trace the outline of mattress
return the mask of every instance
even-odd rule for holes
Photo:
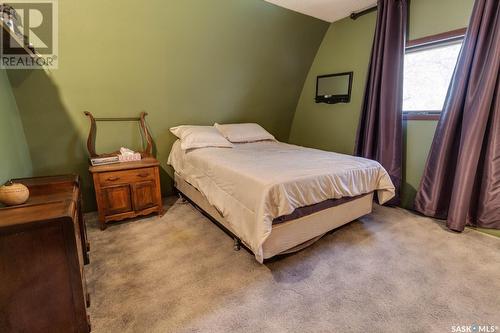
[[[386,171],[378,162],[362,158],[271,141],[265,141],[252,143],[236,144],[234,148],[205,148],[183,151],[180,147],[180,141],[175,141],[169,156],[168,162],[180,176],[202,193],[211,205],[215,207],[228,222],[240,238],[248,244],[259,262],[263,261],[262,245],[271,232],[274,220],[294,213],[297,208],[310,206],[333,199],[350,198],[376,191],[379,203],[383,204],[394,196],[394,187]]]

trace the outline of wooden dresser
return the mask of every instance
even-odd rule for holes
[[[26,204],[14,207],[0,208],[0,332],[90,332],[90,323],[86,308],[91,304],[86,289],[84,264],[89,262],[85,223],[82,216],[79,176],[73,175],[67,176],[44,177],[13,180],[27,186],[30,191],[30,198]]]
[[[93,178],[101,229],[105,229],[106,223],[153,213],[162,214],[163,210],[160,184],[159,169],[159,162],[153,158],[145,158],[140,161],[119,163],[99,166],[90,166],[89,170]]]

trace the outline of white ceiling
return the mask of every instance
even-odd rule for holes
[[[375,5],[378,2],[375,0],[264,0],[270,3],[304,14],[329,22],[333,22],[349,16],[353,12],[359,11]]]

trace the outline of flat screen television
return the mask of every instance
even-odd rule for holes
[[[351,96],[352,81],[353,77],[353,72],[345,72],[343,73],[339,73],[317,76],[316,87],[316,95],[315,99],[316,103],[325,103],[329,104],[342,103],[349,103]]]

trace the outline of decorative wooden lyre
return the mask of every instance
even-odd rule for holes
[[[90,112],[86,111],[83,113],[90,118],[91,125],[87,141],[87,147],[89,154],[91,158],[104,157],[117,156],[121,152],[117,151],[111,153],[97,154],[95,150],[95,146],[96,130],[97,130],[96,123],[98,121],[139,121],[142,134],[146,141],[147,145],[144,151],[139,152],[143,158],[152,157],[152,138],[147,128],[145,121],[146,112],[141,112],[140,117],[132,117],[110,118],[95,118]]]

